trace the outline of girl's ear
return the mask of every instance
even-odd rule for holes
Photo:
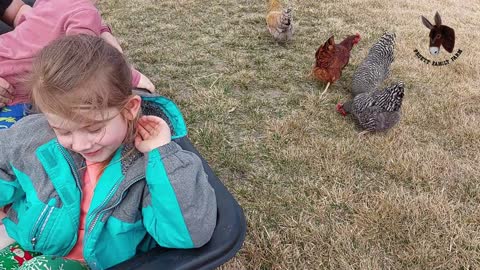
[[[125,106],[125,115],[124,115],[127,120],[134,120],[135,118],[138,114],[141,107],[141,97],[137,95],[133,95],[135,96],[131,97]]]

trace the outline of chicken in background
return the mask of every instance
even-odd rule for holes
[[[353,75],[352,82],[352,95],[355,96],[362,93],[373,91],[379,88],[385,79],[389,76],[391,63],[394,61],[394,51],[396,35],[393,33],[384,33],[380,39],[370,48],[367,56],[357,68]]]
[[[318,48],[315,55],[316,61],[311,74],[317,79],[324,82],[327,82],[327,86],[320,96],[323,96],[326,92],[331,83],[333,83],[338,80],[341,76],[343,68],[349,63],[350,53],[354,45],[356,45],[361,39],[360,35],[358,34],[346,37],[343,41],[336,45],[334,41],[334,36],[332,36],[322,45]]]
[[[349,113],[356,119],[360,127],[364,131],[359,134],[363,134],[374,131],[384,131],[389,129],[399,122],[400,118],[400,111],[404,95],[405,86],[403,82],[398,82],[384,89],[379,89],[384,80],[389,76],[391,63],[394,61],[395,33],[384,33],[378,42],[371,47],[367,56],[356,70],[353,76],[352,85],[352,90],[353,100],[347,102],[343,104],[338,103],[336,108],[338,112],[345,116]]]
[[[268,8],[268,12],[266,18],[267,26],[268,30],[275,40],[279,43],[284,43],[292,38],[294,30],[293,25],[292,11],[291,7],[283,8],[282,4],[277,0],[269,0]]]

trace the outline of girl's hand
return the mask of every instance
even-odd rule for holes
[[[137,126],[137,134],[135,138],[135,146],[139,151],[143,153],[147,153],[152,150],[164,145],[168,144],[171,140],[171,133],[170,128],[166,122],[162,118],[155,116],[149,115],[147,116],[142,116],[139,120]]]
[[[146,89],[151,93],[154,93],[155,91],[155,87],[148,77],[147,77],[143,74],[140,71],[140,78],[139,82],[137,86],[137,88],[141,88]]]
[[[13,88],[7,81],[0,77],[0,108],[4,107],[8,103],[12,101],[14,97],[13,94],[14,90]]]
[[[120,45],[115,37],[109,32],[104,32],[100,34],[100,37],[105,41],[114,47],[121,53],[123,54],[123,51]]]

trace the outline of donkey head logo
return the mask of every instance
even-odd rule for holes
[[[440,51],[440,46],[443,46],[450,54],[453,51],[455,42],[455,33],[453,29],[445,25],[442,25],[440,14],[437,11],[434,17],[435,25],[433,25],[423,16],[421,16],[423,24],[430,30],[429,36],[430,40],[429,47],[431,55],[438,55]]]

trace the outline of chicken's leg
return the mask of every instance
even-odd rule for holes
[[[328,82],[326,87],[324,91],[321,93],[320,97],[321,97],[325,94],[328,89],[330,85],[330,82]]]
[[[358,134],[359,137],[363,137],[364,136],[370,132],[369,130],[365,130],[361,132]]]

